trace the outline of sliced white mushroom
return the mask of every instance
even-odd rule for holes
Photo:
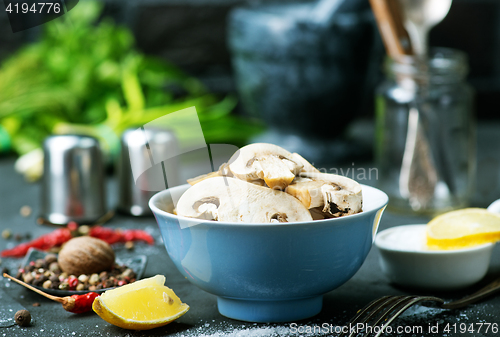
[[[318,173],[322,173],[317,169],[304,158],[300,155],[297,153],[293,153],[292,156],[295,160],[297,162],[298,162],[303,165],[303,167],[300,172],[305,172]]]
[[[314,208],[308,209],[314,221],[315,220],[321,220],[327,218],[328,218],[327,213],[323,212],[323,207],[318,207]]]
[[[218,171],[214,171],[209,173],[197,176],[193,178],[187,179],[187,182],[192,186],[204,180],[209,178],[221,176]]]
[[[233,155],[229,162],[229,169],[236,178],[247,181],[264,180],[269,188],[284,190],[293,180],[303,167],[303,166],[291,153],[280,147],[272,144],[262,143],[258,143],[248,145],[242,148]]]
[[[358,213],[362,211],[362,192],[361,185],[352,179],[342,176],[333,174],[309,172],[305,172],[291,184],[286,188],[286,192],[292,195],[302,202],[306,208],[311,209],[321,207],[326,217],[336,217]]]
[[[226,177],[213,177],[204,180],[189,188],[181,197],[176,206],[176,211],[178,215],[194,218],[232,222],[264,223],[295,222],[311,221],[312,217],[309,211],[299,200],[284,192],[260,186],[238,179]]]
[[[223,163],[219,168],[219,170],[205,174],[193,178],[187,179],[187,181],[190,185],[194,185],[206,179],[219,176],[226,176],[231,177],[233,176],[229,170],[228,165],[227,163]]]

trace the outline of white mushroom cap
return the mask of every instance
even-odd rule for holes
[[[299,200],[284,192],[260,186],[238,179],[226,177],[213,177],[204,180],[189,188],[181,197],[176,206],[176,211],[178,215],[209,220],[215,220],[229,222],[261,223],[313,221],[310,212]]]
[[[272,144],[262,143],[256,143],[245,146],[235,153],[229,162],[229,169],[234,176],[240,179],[249,181],[263,179],[268,186],[273,189],[279,189],[284,190],[288,184],[290,184],[298,173],[299,173],[303,166],[291,153],[280,147]]]

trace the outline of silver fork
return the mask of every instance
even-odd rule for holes
[[[347,330],[342,332],[339,337],[343,337],[347,336],[351,337],[361,335],[365,337],[375,332],[375,337],[379,337],[394,320],[405,311],[412,306],[420,302],[425,302],[429,301],[436,302],[440,308],[447,309],[458,309],[479,301],[487,297],[500,290],[500,278],[474,293],[459,300],[445,303],[443,299],[432,296],[386,296],[375,300],[371,302],[358,312],[347,324]],[[369,327],[369,329],[364,329],[361,327]]]

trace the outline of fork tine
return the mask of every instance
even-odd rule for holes
[[[379,317],[372,325],[373,327],[377,326],[384,320],[386,321],[382,326],[378,333],[377,332],[376,337],[379,336],[390,323],[410,306],[413,305],[412,301],[414,301],[416,297],[414,296],[406,296],[399,299],[390,308],[386,310],[384,314]],[[398,311],[394,314],[391,314],[396,310]],[[368,332],[365,336],[369,336]]]
[[[382,309],[382,306],[379,311],[381,313],[377,317],[374,315],[370,315],[361,323],[368,323],[369,320],[373,318],[374,320],[370,326],[372,329],[377,326],[381,322],[387,318],[394,310],[398,308],[403,304],[415,297],[413,296],[396,296],[391,302],[387,301]],[[372,332],[372,330],[367,330],[362,336],[369,336]],[[379,331],[381,332],[384,330],[382,329]]]
[[[439,298],[430,296],[409,296],[399,301],[394,307],[387,311],[388,314],[394,311],[394,310],[398,310],[388,318],[379,331],[374,337],[379,337],[392,322],[400,315],[409,308],[419,302],[426,301],[435,301],[443,303],[443,300]],[[378,325],[381,321],[377,321],[374,325]]]
[[[355,326],[360,323],[366,323],[368,320],[387,309],[392,302],[396,301],[403,296],[385,296],[371,302],[359,311],[347,324],[350,332],[350,326]],[[358,334],[355,330],[349,333],[348,337],[352,337]],[[339,337],[345,337],[347,334],[344,330]]]
[[[350,332],[348,336],[352,337],[357,335],[362,332],[355,329],[351,331],[351,327],[356,326],[361,323],[363,325],[369,321],[374,319],[374,323],[370,325],[372,328],[378,325],[385,320],[385,322],[377,332],[375,337],[379,337],[390,324],[401,314],[410,307],[419,302],[424,301],[437,301],[443,304],[443,300],[439,298],[428,296],[386,296],[371,302],[358,312],[347,324]],[[374,331],[370,330],[364,332],[363,336],[368,336]],[[338,337],[345,337],[348,333],[344,331]]]

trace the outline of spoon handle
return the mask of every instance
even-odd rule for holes
[[[380,33],[388,55],[394,58],[405,54],[409,54],[407,45],[409,40],[408,35],[402,23],[401,12],[398,1],[376,0],[370,0],[370,4],[374,13]],[[406,46],[403,46],[402,41],[406,42]]]
[[[421,56],[426,56],[428,51],[428,41],[429,27],[425,26],[418,25],[411,21],[407,20],[404,24],[412,42],[413,50],[413,54]]]

